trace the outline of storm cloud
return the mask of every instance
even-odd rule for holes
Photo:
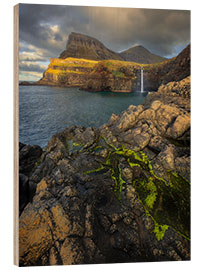
[[[48,60],[49,57],[57,57],[65,48],[68,36],[72,32],[76,32],[88,35],[96,38],[110,49],[119,52],[127,49],[135,45],[142,45],[153,53],[166,57],[171,57],[177,55],[190,41],[190,11],[180,10],[167,10],[147,9],[125,8],[93,7],[68,6],[52,5],[42,5],[20,4],[20,17],[19,21],[20,29],[20,41],[25,47],[29,45],[41,51],[41,60]],[[27,50],[21,47],[21,54]]]

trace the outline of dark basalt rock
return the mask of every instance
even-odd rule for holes
[[[28,180],[30,179],[27,176],[23,174],[19,174],[19,214],[20,216],[22,212],[28,203],[31,202],[35,194],[36,188],[36,184]]]
[[[19,143],[19,172],[28,176],[29,176],[36,164],[39,160],[41,156],[42,152],[42,148],[36,145],[32,146]]]
[[[33,171],[37,166],[37,165],[40,161],[40,158],[42,154],[42,150],[41,147],[35,145],[35,146],[26,145],[20,142],[19,143],[19,215],[20,215],[27,204],[32,201],[32,199],[35,193],[36,188],[36,184],[30,181],[29,177]]]

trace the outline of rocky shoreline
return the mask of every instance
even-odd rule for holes
[[[159,87],[158,92],[149,93],[143,105],[135,106],[131,105],[127,110],[120,115],[112,115],[108,123],[98,128],[70,127],[53,136],[44,150],[36,146],[20,145],[20,191],[26,190],[30,196],[25,198],[20,194],[19,252],[21,266],[45,265],[110,263],[164,261],[190,260],[190,76],[180,81],[168,83]]]

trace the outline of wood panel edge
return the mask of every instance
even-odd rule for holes
[[[14,116],[14,152],[14,174],[13,195],[13,206],[14,212],[13,210],[14,215],[13,220],[14,238],[14,242],[13,259],[14,265],[19,266],[19,70],[18,72],[19,64],[18,66],[19,60],[19,4],[18,4],[14,6],[14,14],[13,21],[14,25],[13,32],[14,36],[14,40],[13,49],[14,55],[13,59],[14,63],[13,68],[14,66],[14,76],[13,81],[14,85],[13,89],[14,91],[13,95],[14,99],[14,110],[13,108]]]

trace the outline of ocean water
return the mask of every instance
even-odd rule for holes
[[[40,147],[46,146],[52,135],[60,131],[69,126],[74,126],[72,125],[88,127],[90,126],[95,127],[99,127],[108,121],[112,114],[119,114],[128,108],[130,104],[137,105],[143,103],[146,93],[140,93],[136,92],[132,93],[92,92],[85,92],[75,88],[64,88],[44,86],[19,86],[19,140],[24,143],[33,145],[36,144],[42,146]]]

